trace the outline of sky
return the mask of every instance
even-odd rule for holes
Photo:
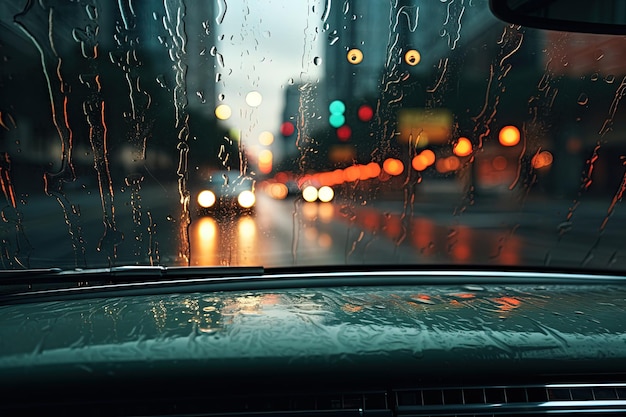
[[[217,87],[218,98],[223,94],[223,100],[217,100],[217,104],[226,104],[232,108],[232,117],[225,123],[228,127],[240,130],[248,145],[253,146],[258,143],[258,135],[264,131],[269,131],[276,135],[281,122],[284,100],[285,87],[292,83],[315,82],[322,77],[322,65],[314,58],[323,56],[323,40],[327,37],[323,30],[322,14],[324,8],[316,1],[269,0],[260,2],[220,1],[216,29],[217,33],[216,52],[222,55],[224,67],[218,64],[216,71],[221,77]],[[252,107],[245,102],[246,95],[252,91],[260,92],[263,102],[257,107]],[[223,19],[220,25],[218,20],[223,14]],[[224,14],[224,4],[228,5]]]

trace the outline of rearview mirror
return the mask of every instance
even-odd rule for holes
[[[497,17],[507,22],[520,25],[551,30],[605,34],[626,34],[626,0],[490,0],[490,8]]]

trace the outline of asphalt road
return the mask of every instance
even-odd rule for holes
[[[201,217],[193,213],[188,230],[181,221],[179,198],[175,187],[150,186],[133,193],[131,189],[116,190],[113,201],[105,200],[104,206],[99,194],[78,189],[67,196],[70,203],[64,211],[60,200],[45,195],[27,196],[16,211],[5,207],[2,213],[3,259],[4,269],[25,266],[33,268],[55,266],[63,268],[124,265],[252,265],[275,266],[335,264],[458,264],[583,266],[595,268],[624,267],[621,257],[624,250],[623,228],[626,223],[626,217],[617,207],[603,231],[600,226],[607,215],[610,199],[583,201],[568,221],[572,201],[548,201],[541,198],[529,198],[523,206],[509,198],[489,197],[464,207],[459,196],[440,195],[424,196],[417,199],[411,210],[400,200],[360,204],[342,198],[332,203],[306,203],[298,199],[275,200],[259,192],[256,214],[225,218]]]

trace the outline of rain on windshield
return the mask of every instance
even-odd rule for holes
[[[134,265],[262,265],[266,266],[358,264],[471,264],[623,268],[623,210],[620,205],[626,183],[623,105],[625,38],[540,31],[502,23],[490,14],[485,0],[296,1],[280,0],[150,1],[12,0],[0,2],[0,101],[1,269]]]

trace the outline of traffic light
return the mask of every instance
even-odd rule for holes
[[[330,103],[329,108],[330,113],[329,120],[330,125],[335,128],[339,128],[345,124],[345,115],[344,115],[346,108],[345,104],[340,100],[335,100]]]
[[[352,132],[351,128],[347,125],[343,125],[337,129],[336,133],[339,140],[344,142],[349,140],[351,136]]]
[[[280,131],[282,136],[287,137],[291,136],[295,131],[295,127],[293,123],[288,121],[282,123],[280,127]]]
[[[368,122],[373,118],[374,112],[371,106],[366,104],[362,104],[358,109],[357,115],[358,115],[359,120],[364,122]]]

